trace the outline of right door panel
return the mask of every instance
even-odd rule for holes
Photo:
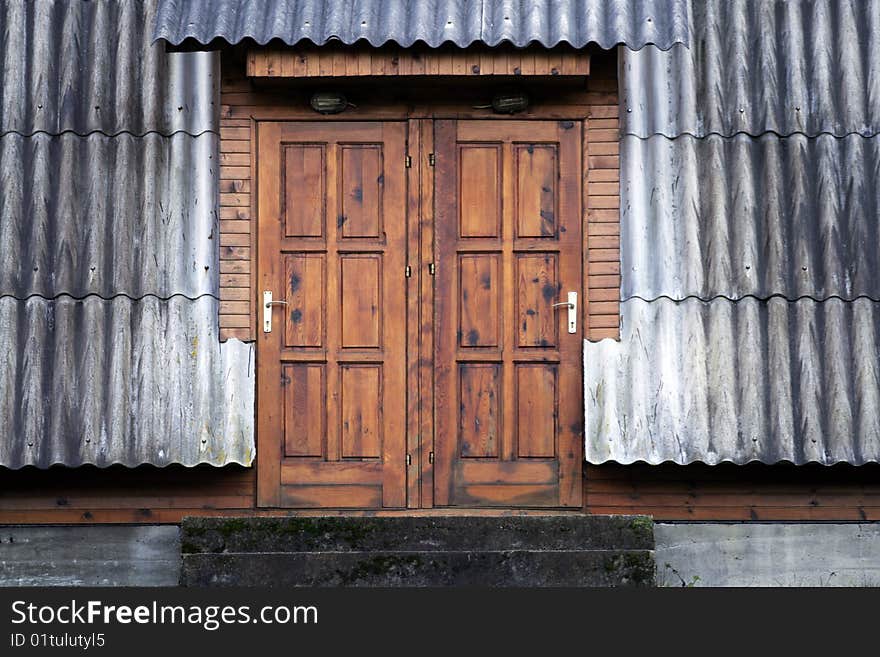
[[[581,124],[577,121],[436,121],[435,126],[435,188],[437,276],[435,294],[435,438],[434,503],[438,506],[572,507],[582,506],[581,467],[583,412],[581,309],[576,309],[577,324],[574,334],[569,331],[567,306],[568,292],[576,292],[581,305],[582,258],[581,215]]]

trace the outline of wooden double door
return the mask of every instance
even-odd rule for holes
[[[266,122],[258,124],[257,400],[258,498],[260,505],[293,508],[390,509],[441,507],[580,507],[582,502],[582,312],[581,123],[576,121],[460,120]]]

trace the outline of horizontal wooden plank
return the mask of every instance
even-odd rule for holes
[[[249,301],[220,301],[220,314],[239,315],[249,315],[251,312],[251,305]]]
[[[234,141],[245,140],[251,140],[251,131],[250,127],[227,127],[221,126],[221,141],[230,140]]]
[[[516,468],[511,468],[509,463],[462,460],[460,464],[460,479],[471,485],[494,484],[551,484],[555,482],[558,476],[558,468],[555,463],[542,461],[530,461],[521,458],[516,464]]]
[[[220,152],[220,161],[221,165],[236,166],[243,166],[250,167],[251,161],[251,155],[249,151],[247,152],[237,152],[233,153],[229,152],[225,153]]]
[[[613,118],[618,118],[620,112],[618,104],[616,103],[600,104],[596,104],[590,107],[589,116],[594,119]]]
[[[250,289],[250,275],[244,274],[220,274],[220,287],[234,287]]]
[[[590,118],[587,123],[588,130],[601,130],[606,129],[619,130],[619,120],[616,116],[613,118]]]
[[[620,175],[618,169],[588,169],[588,183],[603,182],[619,182]]]
[[[242,180],[251,178],[251,170],[249,166],[226,166],[224,165],[220,167],[220,180]]]
[[[251,127],[252,123],[251,119],[233,119],[225,118],[220,120],[221,129],[228,127]],[[238,87],[227,82],[222,83],[222,90],[226,92],[231,91],[251,91],[251,82],[242,78],[235,81],[242,85]]]
[[[620,207],[620,200],[619,196],[604,196],[590,195],[588,198],[588,207],[595,209],[612,209]],[[223,195],[221,193],[221,200]]]
[[[240,207],[249,208],[251,204],[251,195],[248,193],[220,193],[220,205],[230,207]]]
[[[592,307],[592,302],[619,301],[620,293],[617,288],[594,288],[588,290],[588,300]]]
[[[590,328],[588,336],[588,341],[598,341],[604,339],[619,339],[619,329],[615,327],[616,328]]]
[[[619,156],[619,143],[615,141],[616,142],[603,142],[597,143],[589,142],[588,147],[588,154],[591,156]]]
[[[588,136],[591,152],[595,152],[594,147],[600,143],[611,142],[618,143],[620,136],[619,129],[594,129],[591,125],[588,131]]]
[[[232,245],[222,245],[220,248],[220,260],[251,260],[251,250],[250,246]],[[230,233],[231,239],[239,239],[239,236],[243,235],[249,237],[249,233]],[[221,236],[221,242],[225,237]]]
[[[251,149],[251,144],[250,140],[225,140],[221,139],[220,146],[220,153],[244,153],[249,154]]]
[[[588,165],[590,169],[610,169],[619,170],[619,154],[615,153],[611,155],[601,155],[594,153],[588,146]]]
[[[597,262],[591,260],[589,266],[589,273],[590,277],[597,276],[612,275],[616,275],[620,273],[620,264],[618,260],[608,261],[601,261]]]
[[[221,179],[218,186],[221,193],[251,193],[251,182],[247,179],[227,179],[225,180]]]
[[[612,315],[617,316],[619,313],[619,301],[599,301],[590,299],[588,309],[589,315]]]
[[[221,301],[250,301],[252,295],[249,288],[233,287],[220,287],[220,297]]]
[[[611,220],[598,222],[590,221],[587,228],[588,236],[588,246],[591,244],[593,239],[597,239],[603,237],[613,237],[619,240],[620,227],[619,222]],[[619,213],[616,211],[613,212],[615,218],[619,218]]]
[[[221,220],[250,220],[250,207],[221,207],[219,215]],[[242,231],[232,231],[235,232],[244,232]]]
[[[230,246],[241,246],[246,247],[250,245],[250,233],[221,233],[220,238],[220,243],[221,247]]]
[[[221,324],[220,333],[220,339],[223,341],[231,339],[236,339],[244,341],[249,341],[255,339],[250,328],[238,328],[226,327]]]
[[[615,181],[611,182],[594,182],[590,181],[587,186],[588,194],[592,196],[597,196],[620,195],[619,182]],[[248,191],[246,190],[235,190],[238,191]]]
[[[590,327],[599,328],[619,328],[620,319],[617,314],[611,315],[597,315],[590,312]]]
[[[250,326],[251,322],[251,317],[249,314],[245,315],[233,314],[220,314],[220,325],[225,327],[234,328],[246,328]]]
[[[619,252],[620,240],[619,235],[614,234],[610,235],[606,234],[594,234],[591,233],[588,237],[587,248],[591,250],[597,250],[601,249],[606,250],[613,250],[615,254],[614,259],[619,259]]]
[[[245,233],[249,234],[251,230],[251,222],[246,220],[225,220],[221,219],[220,224],[220,229],[221,233]]]
[[[620,275],[596,275],[590,274],[588,277],[588,286],[590,289],[597,288],[610,288],[619,289],[620,285]]]
[[[251,265],[250,260],[220,260],[220,270],[221,274],[226,273],[235,274],[233,273],[247,274],[251,274]]]
[[[288,459],[281,463],[281,481],[283,485],[355,484],[373,486],[381,486],[383,478],[383,467],[380,461],[370,462],[353,462],[349,461],[333,462],[305,460],[292,460]]]
[[[615,248],[596,248],[596,243],[591,240],[588,251],[588,258],[591,263],[618,263],[620,259],[619,249]],[[601,271],[591,266],[590,271],[593,273],[619,273],[619,265],[616,271],[611,272]]]
[[[281,504],[285,506],[304,508],[366,508],[373,509],[382,507],[382,488],[378,486],[346,485],[317,485],[313,486],[281,486]]]
[[[589,230],[593,230],[593,223],[611,222],[618,226],[620,216],[619,209],[615,208],[590,208],[587,212],[588,221],[591,225]]]

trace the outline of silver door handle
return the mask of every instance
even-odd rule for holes
[[[287,300],[281,300],[273,301],[273,293],[267,290],[263,292],[263,319],[264,325],[263,327],[264,333],[270,333],[272,330],[272,307],[275,305],[288,305]]]
[[[568,300],[565,302],[561,302],[552,304],[552,308],[567,306],[568,310],[568,333],[573,334],[577,332],[577,292],[573,291],[568,291]]]

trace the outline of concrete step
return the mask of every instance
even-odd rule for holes
[[[432,516],[372,517],[220,518],[185,518],[181,525],[182,553],[214,553],[358,551],[488,551],[511,550],[595,550],[610,549],[641,550],[654,548],[653,524],[650,518],[642,516],[599,516],[570,514],[538,516]]]
[[[652,586],[655,581],[653,524],[649,518],[634,516],[592,516],[571,514],[539,516],[446,516],[262,518],[186,518],[181,525],[182,585],[189,586],[532,586]]]
[[[189,554],[183,557],[181,584],[185,586],[262,586],[285,587],[309,586],[388,587],[465,586],[512,587],[577,587],[654,586],[654,553],[649,550],[631,550],[545,551],[512,551],[336,552]]]

